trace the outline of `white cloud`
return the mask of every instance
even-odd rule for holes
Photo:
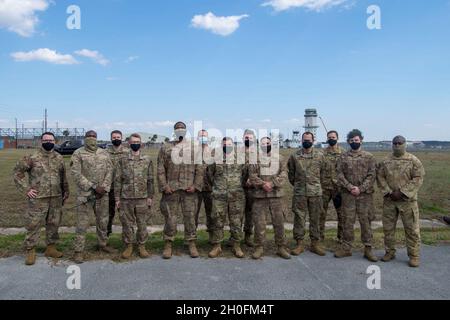
[[[216,16],[211,12],[204,15],[198,15],[194,16],[191,22],[193,27],[200,29],[208,30],[216,34],[223,36],[227,36],[233,33],[239,28],[240,24],[240,20],[250,16],[246,14],[238,16],[226,16],[220,17]]]
[[[103,66],[105,66],[109,64],[111,62],[103,56],[100,52],[87,49],[81,49],[83,50],[76,51],[75,54],[76,54],[83,57],[89,58],[95,62]]]
[[[80,63],[70,54],[60,54],[53,50],[46,48],[39,49],[27,52],[16,52],[11,54],[11,56],[14,60],[18,62],[41,61],[54,64],[65,65],[71,65]]]
[[[319,11],[346,3],[349,0],[271,0],[264,3],[263,2],[263,6],[269,6],[273,7],[275,11],[284,11],[293,8],[303,7],[304,8],[315,11]]]
[[[45,11],[49,5],[49,0],[0,0],[0,28],[5,28],[10,31],[18,34],[24,37],[30,37],[35,33],[35,29],[39,21],[36,13],[40,11]]]
[[[140,58],[138,57],[140,56],[131,56],[127,58],[125,62],[128,63],[130,63]]]

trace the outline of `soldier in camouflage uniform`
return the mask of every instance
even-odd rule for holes
[[[148,239],[147,222],[147,217],[153,202],[154,191],[153,164],[149,156],[141,154],[141,138],[139,134],[132,134],[129,139],[130,151],[119,160],[116,168],[115,187],[114,187],[116,202],[116,206],[120,211],[120,218],[123,229],[122,237],[126,247],[125,251],[122,254],[122,258],[127,259],[131,258],[133,251],[133,243],[134,233],[133,226],[136,221],[137,227],[137,231],[136,238],[138,246],[139,256],[142,258],[148,258],[151,254],[145,249],[145,244]]]
[[[342,155],[343,149],[338,144],[338,133],[335,131],[330,131],[327,135],[329,145],[323,152],[325,160],[325,167],[322,184],[323,194],[322,198],[324,208],[322,216],[320,218],[320,237],[323,242],[325,239],[325,228],[328,210],[330,202],[333,202],[337,214],[338,222],[338,229],[337,236],[339,243],[343,237],[343,218],[341,209],[342,205],[342,196],[337,185],[337,174],[336,170],[338,158]]]
[[[196,215],[196,225],[198,228],[199,222],[199,216],[201,209],[202,203],[204,203],[207,231],[209,235],[209,241],[211,245],[212,241],[212,232],[213,230],[211,214],[213,201],[212,196],[212,185],[208,175],[206,171],[207,166],[206,159],[210,155],[211,151],[208,144],[208,132],[205,130],[201,130],[198,135],[198,141],[202,149],[203,156],[204,174],[204,182],[202,191],[198,193],[198,203]]]
[[[109,198],[108,194],[112,184],[113,166],[108,152],[102,149],[97,147],[97,133],[94,131],[87,131],[85,138],[85,145],[74,153],[71,160],[71,172],[77,188],[77,228],[76,232],[74,261],[77,263],[82,263],[84,259],[83,254],[85,247],[85,235],[90,224],[89,218],[90,214],[94,213],[96,220],[97,234],[99,250],[108,253],[115,253],[115,250],[107,245],[108,238],[107,234],[107,230],[109,215]]]
[[[253,194],[254,200],[253,209],[253,213],[255,229],[255,243],[256,249],[252,256],[253,259],[260,259],[264,253],[264,244],[266,236],[266,214],[271,216],[275,234],[275,242],[278,248],[277,253],[281,258],[288,259],[292,258],[286,250],[286,245],[284,225],[285,220],[284,199],[285,201],[283,187],[288,178],[287,173],[287,167],[283,157],[279,153],[278,149],[272,152],[272,143],[269,137],[261,138],[261,147],[262,153],[259,158],[258,164],[249,165],[249,170],[250,182],[255,189]]]
[[[164,236],[165,244],[163,255],[163,259],[171,259],[173,251],[172,246],[177,230],[177,215],[181,212],[184,222],[185,241],[189,243],[189,249],[191,257],[196,258],[200,256],[196,247],[197,234],[195,217],[197,208],[198,197],[197,193],[202,191],[203,187],[204,171],[201,154],[197,156],[194,144],[186,139],[186,124],[179,122],[174,125],[176,141],[170,142],[163,145],[159,153],[158,158],[157,174],[160,191],[163,195],[162,196],[160,207],[165,220]]]
[[[252,240],[254,229],[254,223],[252,215],[253,211],[252,206],[253,208],[254,199],[253,194],[254,188],[249,181],[249,177],[247,175],[244,179],[245,203],[245,207],[243,219],[244,231],[245,238],[244,239],[245,244],[249,247],[254,247],[254,243]],[[244,131],[243,141],[244,139],[245,162],[247,166],[251,163],[252,164],[257,164],[257,151],[256,136],[253,130],[248,129]]]
[[[120,158],[124,155],[128,155],[129,151],[126,145],[122,144],[122,136],[123,138],[122,132],[118,130],[111,131],[111,141],[112,145],[106,149],[109,153],[113,166],[113,181],[115,181],[115,174],[118,163]],[[113,184],[110,191],[109,196],[109,210],[108,233],[109,237],[112,233],[112,228],[116,212],[116,202],[121,199],[115,197],[114,184]]]
[[[239,164],[237,152],[234,147],[234,141],[230,138],[224,138],[222,144],[223,152],[216,152],[217,156],[222,155],[222,161],[218,160],[213,164],[209,165],[207,170],[213,185],[213,205],[212,216],[214,229],[212,242],[213,248],[209,254],[209,258],[217,258],[222,252],[221,244],[224,239],[224,225],[228,216],[230,227],[232,251],[237,258],[243,258],[244,254],[241,248],[242,221],[245,207],[244,177],[247,176],[245,161]]]
[[[292,254],[297,256],[301,254],[305,251],[303,243],[306,232],[305,230],[306,218],[309,215],[311,244],[310,251],[321,256],[325,256],[327,252],[320,246],[320,231],[319,227],[320,217],[322,216],[323,208],[322,196],[323,196],[321,183],[325,166],[325,161],[322,153],[314,148],[315,136],[309,132],[305,132],[302,137],[302,148],[290,157],[288,164],[288,175],[290,183],[294,186],[294,192],[292,208],[294,216],[294,238],[297,243],[296,248],[292,250]]]
[[[60,258],[64,255],[56,249],[56,243],[59,238],[58,230],[62,214],[62,206],[69,196],[69,187],[66,175],[66,171],[63,157],[54,151],[55,137],[52,133],[44,133],[41,137],[42,145],[41,149],[33,154],[24,158],[18,162],[14,170],[14,180],[18,190],[28,198],[28,210],[26,214],[26,226],[27,232],[24,245],[27,251],[26,262],[27,265],[34,265],[36,260],[35,247],[39,240],[41,228],[45,226],[46,230],[46,238],[47,248],[45,252],[45,257]]]
[[[342,245],[335,253],[335,258],[340,258],[347,257],[352,255],[352,246],[354,239],[354,225],[355,225],[357,215],[361,226],[361,238],[365,248],[364,253],[364,257],[371,262],[377,262],[378,258],[373,254],[372,249],[373,234],[371,228],[371,218],[373,207],[374,184],[376,179],[376,162],[374,156],[368,152],[362,151],[363,136],[360,130],[355,129],[348,134],[347,140],[351,147],[351,150],[343,154],[337,163],[338,183],[342,191],[342,212],[344,216],[344,228]]]
[[[406,243],[411,267],[419,267],[420,261],[420,244],[421,240],[420,231],[418,199],[418,193],[423,183],[425,174],[424,168],[420,160],[415,156],[407,152],[406,140],[403,136],[398,136],[393,139],[393,154],[384,159],[379,165],[377,175],[378,184],[381,191],[384,196],[384,203],[383,224],[385,239],[386,254],[381,261],[388,262],[395,258],[396,251],[395,247],[396,243],[395,237],[397,221],[400,215],[402,220],[406,237]]]

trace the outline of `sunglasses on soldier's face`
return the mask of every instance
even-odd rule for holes
[[[404,144],[403,142],[394,142],[393,145],[396,146],[400,146]]]

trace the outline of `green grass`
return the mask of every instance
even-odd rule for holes
[[[419,152],[415,154],[420,158],[424,165],[426,172],[426,177],[424,185],[421,190],[419,200],[422,218],[437,218],[445,214],[450,215],[450,187],[449,183],[450,179],[450,152]],[[24,150],[0,150],[0,157],[0,227],[21,227],[25,224],[23,218],[27,208],[27,203],[24,195],[19,194],[12,180],[12,171],[17,160],[31,151]],[[163,224],[164,220],[159,209],[159,203],[160,195],[157,195],[151,218],[149,223],[159,225]],[[62,225],[69,226],[75,226],[75,210],[68,210],[66,209],[63,216]],[[375,195],[375,207],[377,220],[380,220],[382,212],[382,196],[377,192]],[[71,196],[66,207],[71,209],[75,204],[75,187],[72,179],[69,173],[68,177],[71,189]],[[292,188],[287,182],[285,189],[287,196],[286,203],[290,205],[292,197]],[[158,150],[145,150],[153,158],[155,166]],[[375,152],[374,154],[379,161],[388,154],[385,152]],[[296,150],[282,150],[282,153],[286,158]],[[330,208],[329,217],[330,221],[336,219],[334,210]],[[288,223],[293,221],[292,213],[288,209]],[[70,157],[65,157],[66,163],[68,170],[69,168]],[[201,216],[201,222],[204,223],[204,214],[202,211]],[[95,223],[93,216],[91,223]],[[114,222],[119,225],[118,219]]]
[[[111,259],[116,262],[126,262],[120,258],[120,253],[124,248],[120,235],[116,234],[112,235],[109,242],[112,247],[118,250],[119,253],[115,255],[108,255],[97,251],[96,234],[89,233],[86,239],[86,260],[100,260]],[[0,258],[23,254],[23,243],[25,236],[21,233],[20,235],[4,236],[0,236]],[[427,245],[436,245],[444,243],[450,243],[450,228],[441,228],[437,229],[425,229],[421,231],[422,237],[422,242]],[[73,242],[76,235],[70,234],[62,234],[57,246],[58,250],[64,252],[66,258],[70,258],[73,254]],[[164,244],[161,233],[155,233],[150,236],[146,245],[147,249],[151,251],[153,255],[162,255]],[[198,233],[198,249],[202,257],[206,257],[211,247],[208,243],[208,234],[203,230]],[[273,240],[274,235],[272,230],[267,230],[267,241],[265,247],[265,254],[268,256],[276,256],[276,247]],[[334,251],[337,246],[335,241],[336,235],[336,230],[328,230],[326,233],[326,240],[324,245],[328,251]],[[188,252],[180,233],[174,243],[174,253],[176,256],[187,255]],[[374,247],[378,249],[384,249],[382,229],[374,230]],[[396,239],[398,247],[404,247],[405,239],[403,230],[398,230],[396,234]],[[364,247],[360,241],[360,233],[358,229],[355,232],[355,250],[360,250]],[[42,239],[37,248],[37,252],[41,254],[45,251],[45,245]],[[288,231],[286,234],[290,247],[294,247],[294,242],[292,239],[292,232]],[[223,256],[227,258],[233,257],[230,249],[225,246]],[[244,245],[243,249],[247,257],[250,257],[252,250]],[[225,231],[225,238],[228,239],[229,233]],[[133,259],[137,259],[136,252]],[[43,239],[44,235],[43,233],[40,238]]]

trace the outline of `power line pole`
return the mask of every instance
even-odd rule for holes
[[[47,110],[45,107],[44,116],[44,131],[47,132],[48,121],[48,117]]]
[[[18,149],[18,121],[16,117],[15,120],[15,135],[16,145],[16,149]]]

